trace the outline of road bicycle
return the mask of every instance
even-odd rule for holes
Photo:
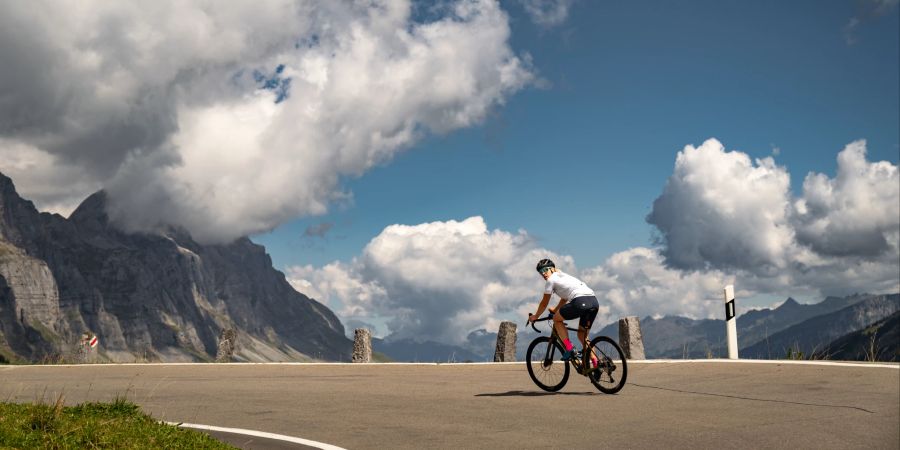
[[[561,389],[568,380],[571,365],[580,374],[588,377],[593,385],[600,391],[606,394],[615,394],[624,386],[627,376],[627,361],[619,345],[611,337],[599,336],[590,341],[581,354],[577,352],[571,360],[561,360],[565,348],[555,328],[551,325],[551,336],[538,336],[530,343],[526,355],[526,367],[533,382],[542,389],[549,392],[555,392]],[[552,313],[533,322],[552,320]],[[531,327],[540,334],[542,332],[531,322]],[[593,355],[597,361],[596,367],[589,355]],[[575,328],[566,327],[568,330],[578,332]]]

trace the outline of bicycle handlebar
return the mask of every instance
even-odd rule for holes
[[[530,325],[536,332],[541,333],[541,331],[535,327],[534,323],[543,321],[552,320],[553,316],[553,313],[549,313],[546,317],[538,319],[532,322],[533,321],[527,321],[526,323]]]
[[[542,318],[538,319],[537,319],[533,322],[527,321],[526,320],[526,324],[531,326],[536,332],[541,333],[541,331],[535,327],[534,322],[539,322],[545,321],[552,320],[554,316],[554,313],[548,313],[548,315]],[[573,331],[577,332],[579,330],[576,328],[566,327],[569,331]]]

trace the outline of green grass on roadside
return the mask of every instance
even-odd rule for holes
[[[76,406],[65,407],[61,396],[54,404],[21,404],[0,402],[0,448],[108,448],[225,449],[233,448],[202,433],[164,424],[143,413],[137,405],[123,398],[118,398],[110,403],[84,403]]]

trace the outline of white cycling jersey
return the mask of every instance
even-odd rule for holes
[[[580,280],[572,276],[557,270],[546,281],[544,292],[546,294],[552,294],[554,293],[562,299],[571,300],[578,297],[585,296],[595,296],[595,292]]]

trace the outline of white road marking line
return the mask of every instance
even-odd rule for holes
[[[210,367],[227,366],[287,365],[292,366],[351,366],[355,367],[378,366],[462,366],[485,365],[522,365],[525,361],[515,362],[483,362],[461,363],[415,363],[409,362],[365,363],[357,364],[342,362],[243,362],[221,363],[114,363],[51,365],[1,365],[0,369],[19,369],[31,367],[93,367],[116,366],[206,366]],[[650,360],[628,360],[628,364],[635,363],[639,364],[646,363],[742,363],[815,365],[872,368],[887,368],[900,369],[900,364],[896,363],[839,362],[827,361],[793,360],[721,359],[654,359]]]
[[[329,444],[319,442],[296,437],[288,436],[279,434],[243,429],[222,427],[198,424],[170,422],[166,422],[167,424],[186,428],[230,433],[283,441],[300,444],[324,450],[345,450],[343,448]]]
[[[653,360],[627,360],[628,364],[637,363],[736,363],[771,364],[806,365],[836,366],[845,367],[874,368],[887,368],[900,369],[900,364],[893,364],[858,362],[843,362],[812,360],[774,360],[740,359],[736,360],[726,359],[655,359]]]

